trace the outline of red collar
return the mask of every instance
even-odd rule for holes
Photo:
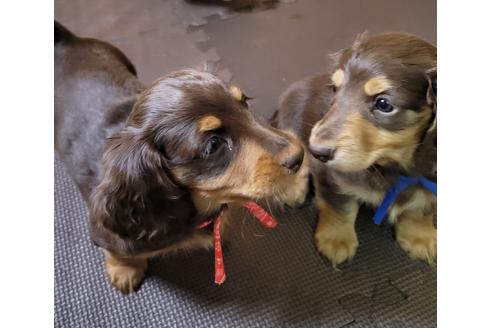
[[[226,277],[225,269],[222,250],[220,233],[221,217],[222,213],[224,209],[222,209],[219,214],[215,219],[206,221],[202,223],[197,227],[200,229],[208,226],[214,221],[213,235],[214,233],[214,242],[215,264],[215,283],[219,285],[225,281]],[[246,202],[243,206],[256,218],[257,218],[264,227],[269,228],[275,228],[277,225],[277,221],[267,212],[261,207],[257,204],[253,202]]]

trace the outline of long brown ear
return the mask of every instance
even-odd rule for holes
[[[188,191],[176,185],[173,180],[166,164],[166,160],[153,145],[139,137],[136,133],[124,130],[107,141],[102,161],[100,183],[92,192],[89,205],[91,224],[91,234],[95,243],[107,249],[119,252],[134,251],[138,248],[145,248],[148,243],[154,240],[165,241],[167,236],[174,234],[190,223],[186,221],[194,217],[195,209]]]
[[[434,119],[432,123],[429,127],[428,132],[432,132],[432,130],[437,129],[437,66],[426,71],[426,75],[428,84],[427,95],[427,101],[429,105],[433,108]]]
[[[420,174],[422,174],[430,178],[437,178],[437,68],[432,68],[426,72],[428,86],[427,87],[427,105],[431,107],[433,111],[433,117],[423,137],[420,145],[417,150],[415,160],[416,167]]]

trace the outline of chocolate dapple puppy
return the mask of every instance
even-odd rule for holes
[[[276,116],[276,124],[279,128],[291,130],[298,135],[311,151],[310,166],[316,188],[316,206],[319,212],[319,220],[315,234],[315,241],[319,251],[331,260],[334,266],[353,257],[359,244],[354,226],[360,204],[365,203],[375,207],[379,206],[392,186],[399,183],[399,179],[435,181],[437,176],[436,161],[437,130],[436,101],[437,90],[436,47],[414,35],[399,33],[386,33],[370,37],[363,34],[350,48],[341,51],[334,56],[334,66],[330,72],[295,83],[281,96],[279,111]],[[396,237],[401,247],[412,257],[433,263],[436,259],[436,229],[433,223],[436,199],[435,195],[420,184],[414,184],[402,191],[388,210],[388,221],[395,223]]]
[[[302,144],[293,134],[273,128],[260,120],[248,109],[246,98],[236,86],[228,86],[212,74],[187,69],[168,74],[147,87],[137,79],[135,68],[122,52],[109,44],[98,40],[77,37],[59,24],[55,23],[55,148],[66,169],[81,192],[89,208],[90,230],[92,240],[104,250],[106,271],[112,284],[124,293],[135,290],[143,279],[149,258],[178,250],[213,246],[212,231],[199,228],[225,211],[229,204],[265,199],[293,205],[303,202],[308,188],[307,166],[304,161],[305,153]]]

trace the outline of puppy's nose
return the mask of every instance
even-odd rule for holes
[[[301,150],[298,152],[289,157],[284,161],[282,162],[282,166],[283,166],[294,173],[297,173],[301,166],[303,162],[304,155],[304,151],[301,147]]]
[[[312,155],[317,159],[323,162],[326,162],[331,160],[335,157],[334,156],[336,150],[337,149],[328,147],[315,145],[309,145],[309,149]]]

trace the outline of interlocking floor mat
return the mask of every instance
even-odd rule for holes
[[[171,257],[153,260],[147,278],[137,293],[125,296],[114,290],[106,280],[102,255],[89,241],[85,205],[74,185],[64,171],[60,162],[56,159],[55,172],[55,327],[413,327],[436,327],[436,270],[425,264],[410,260],[398,247],[394,240],[390,227],[377,227],[371,223],[369,212],[363,210],[357,225],[360,242],[359,251],[351,263],[343,265],[338,272],[316,252],[312,239],[316,215],[312,208],[276,214],[280,226],[273,230],[266,230],[246,212],[237,212],[230,240],[224,250],[228,279],[219,287],[213,283],[213,253],[204,251],[179,254]]]

